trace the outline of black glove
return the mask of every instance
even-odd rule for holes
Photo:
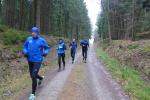
[[[22,51],[21,54],[22,55],[27,58],[29,56]]]
[[[27,58],[29,56],[27,54],[23,54],[25,55],[23,56]]]
[[[43,54],[43,57],[46,57],[47,55],[48,54]]]

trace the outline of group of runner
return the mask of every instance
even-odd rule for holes
[[[28,62],[30,75],[32,80],[32,92],[30,96],[29,95],[29,100],[35,100],[36,98],[35,94],[36,92],[37,85],[41,85],[42,81],[44,78],[44,76],[40,76],[38,73],[40,69],[41,65],[43,61],[43,57],[46,57],[48,54],[50,50],[50,48],[47,43],[45,39],[40,36],[40,32],[39,28],[35,27],[34,26],[31,30],[31,36],[28,37],[25,42],[23,46],[23,53],[25,57],[26,57]],[[65,70],[65,50],[67,49],[64,41],[62,40],[64,39],[59,39],[59,42],[57,46],[58,62],[58,66],[59,66],[58,71],[59,73],[62,69],[61,64],[62,61],[63,65],[63,70]],[[80,41],[80,44],[82,48],[82,51],[83,61],[86,63],[88,47],[89,47],[89,42],[85,39]],[[75,39],[73,39],[73,40],[69,45],[71,51],[72,63],[74,63],[76,51],[77,51],[77,43]]]

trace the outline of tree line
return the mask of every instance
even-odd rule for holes
[[[101,6],[102,10],[98,17],[97,25],[98,27],[97,32],[102,40],[106,39],[113,40],[124,39],[129,40],[136,40],[137,38],[137,33],[148,32],[150,35],[150,0],[101,0]]]
[[[91,32],[91,26],[86,7],[85,2],[82,0],[0,0],[0,24],[6,25],[13,28],[21,30],[29,30],[31,27],[36,26],[40,28],[41,29],[41,33],[50,35],[54,35],[56,36],[70,38],[70,39],[74,38],[78,39],[84,37],[89,37]]]

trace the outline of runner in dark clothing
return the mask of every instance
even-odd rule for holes
[[[74,63],[75,55],[77,47],[77,44],[74,38],[73,40],[70,44],[69,46],[71,49],[71,51],[72,63]]]
[[[82,47],[82,52],[83,60],[86,64],[87,54],[88,49],[89,45],[89,42],[88,41],[84,39],[84,40],[81,41],[80,44]]]

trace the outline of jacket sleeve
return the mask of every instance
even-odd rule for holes
[[[23,47],[23,54],[27,55],[28,53],[28,39],[27,39],[24,44]]]
[[[46,40],[43,39],[42,48],[43,46],[44,52],[43,53],[47,55],[49,53],[50,49],[50,48],[47,43]]]

